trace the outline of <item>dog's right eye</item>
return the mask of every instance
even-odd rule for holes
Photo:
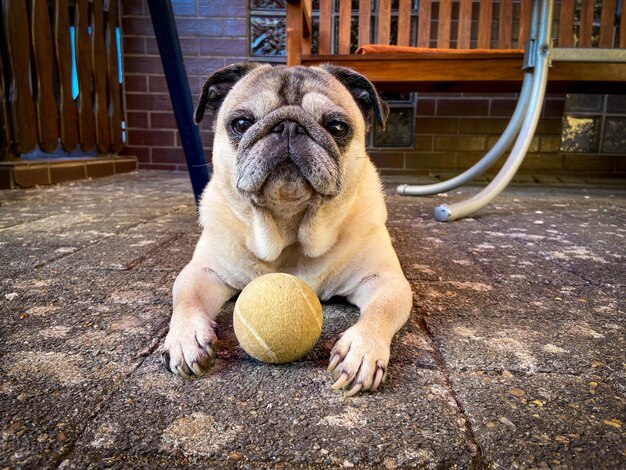
[[[232,129],[238,134],[243,134],[253,125],[253,121],[251,119],[245,118],[238,118],[234,120],[233,120],[231,124]]]

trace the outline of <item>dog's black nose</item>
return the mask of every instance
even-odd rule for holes
[[[286,136],[290,136],[298,134],[306,134],[306,131],[304,127],[298,123],[294,121],[282,121],[275,125],[272,129],[271,133],[278,133],[283,134]]]

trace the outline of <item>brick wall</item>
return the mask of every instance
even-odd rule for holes
[[[121,153],[138,157],[140,169],[186,170],[185,158],[181,146],[147,5],[144,1],[122,0],[122,23],[126,112],[127,118],[127,144]],[[203,82],[211,72],[228,64],[246,59],[247,42],[246,35],[246,0],[175,0],[173,4],[184,60],[194,103],[196,102]],[[201,128],[201,136],[206,150],[205,155],[209,160],[212,135],[208,118]]]

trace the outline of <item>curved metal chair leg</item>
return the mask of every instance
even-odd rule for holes
[[[507,149],[515,139],[521,127],[524,116],[527,110],[529,100],[533,74],[530,72],[525,72],[517,105],[507,126],[498,140],[490,150],[473,166],[464,172],[448,180],[433,184],[425,185],[401,185],[397,187],[397,193],[402,195],[421,196],[431,195],[445,192],[460,186],[477,177],[484,173]]]
[[[534,68],[532,85],[528,108],[528,112],[524,118],[520,132],[511,153],[503,167],[492,182],[476,195],[465,201],[450,205],[441,205],[435,208],[435,218],[440,221],[452,221],[463,217],[485,206],[495,198],[509,183],[522,162],[530,145],[536,129],[544,99],[547,81],[550,51],[551,26],[553,2],[549,0],[541,0],[538,22],[542,23],[539,28],[536,52],[536,63]]]

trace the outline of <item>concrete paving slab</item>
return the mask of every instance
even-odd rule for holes
[[[526,468],[617,469],[626,467],[626,434],[623,428],[626,415],[626,403],[621,395],[594,375],[568,376],[550,374],[522,375],[506,373],[502,375],[487,374],[480,372],[452,373],[454,388],[466,414],[469,418],[484,461],[489,462],[491,468]]]
[[[191,467],[248,468],[336,467],[381,468],[537,468],[592,468],[595,461],[607,468],[623,468],[626,389],[624,269],[626,222],[626,188],[511,187],[493,205],[464,220],[445,225],[432,220],[432,207],[439,201],[452,202],[475,193],[479,188],[456,190],[443,197],[415,198],[388,195],[390,233],[414,291],[414,313],[393,343],[388,382],[379,393],[345,399],[330,389],[331,380],[325,369],[333,338],[357,319],[358,311],[338,298],[324,304],[325,323],[320,341],[305,359],[285,367],[267,366],[251,359],[238,345],[231,326],[233,302],[227,303],[219,318],[223,331],[215,374],[190,383],[174,378],[160,369],[158,349],[166,334],[171,306],[171,286],[178,272],[190,260],[199,232],[188,175],[151,171],[34,190],[0,192],[0,343],[0,468]]]
[[[540,289],[530,284],[504,287],[496,286],[486,293],[461,289],[451,289],[449,285],[431,283],[423,288],[429,293],[421,303],[421,307],[442,303],[438,299],[447,299],[447,305],[434,313],[425,315],[424,319],[448,369],[458,371],[474,370],[493,371],[506,370],[523,373],[559,373],[572,375],[591,374],[598,375],[624,393],[626,389],[626,370],[624,366],[624,352],[626,348],[626,323],[623,300],[615,292],[607,293],[592,287],[576,287],[560,290]]]
[[[330,380],[325,371],[325,361],[304,362],[283,366],[264,365],[252,360],[219,360],[212,376],[193,382],[184,382],[164,372],[156,360],[151,359],[128,381],[118,400],[111,401],[105,410],[90,426],[62,466],[66,468],[86,468],[100,462],[133,466],[140,464],[194,465],[225,468],[268,467],[282,466],[331,467],[389,468],[419,466],[427,468],[450,467],[468,467],[471,457],[465,442],[465,424],[439,373],[406,364],[393,366],[391,371],[396,379],[385,386],[384,394],[366,394],[350,401],[329,388]]]

